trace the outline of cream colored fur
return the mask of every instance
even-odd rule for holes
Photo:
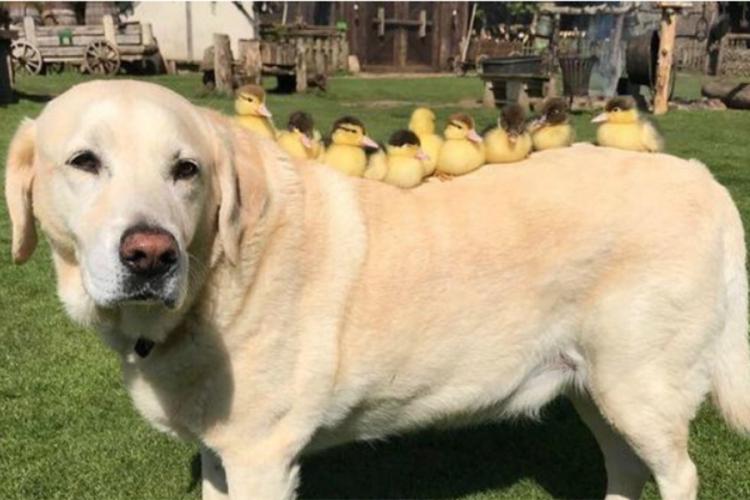
[[[147,83],[112,81],[81,84],[50,103],[37,121],[22,124],[10,147],[5,194],[13,223],[13,256],[19,263],[29,258],[35,243],[31,209],[52,246],[61,298],[74,321],[97,328],[122,361],[125,383],[139,412],[156,427],[203,445],[204,498],[269,499],[294,498],[299,458],[306,452],[357,439],[373,439],[422,426],[534,414],[560,393],[569,396],[603,448],[608,477],[607,498],[637,498],[650,472],[665,499],[694,499],[699,482],[687,448],[689,422],[709,391],[731,425],[750,431],[750,359],[747,338],[747,284],[742,223],[731,199],[703,165],[662,154],[643,154],[582,144],[534,154],[513,166],[490,165],[448,183],[429,183],[409,191],[346,176],[314,163],[293,163],[275,144],[244,131],[222,116],[202,110],[163,88]],[[116,258],[110,239],[143,219],[172,229],[187,268],[177,306],[104,301],[117,292],[117,279],[106,270]],[[169,163],[177,152],[188,152],[202,163],[200,177],[182,184],[169,178]],[[93,147],[103,159],[104,170],[98,175],[77,171],[65,164],[73,150]],[[137,337],[152,338],[157,344],[145,359],[133,353]],[[89,254],[104,266],[85,271]]]

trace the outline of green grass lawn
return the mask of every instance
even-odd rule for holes
[[[10,227],[4,202],[0,210],[0,451],[0,499],[41,498],[159,499],[200,497],[199,464],[194,445],[176,442],[152,429],[137,416],[121,384],[117,361],[92,332],[78,329],[68,322],[56,297],[48,249],[43,244],[29,263],[19,268],[10,263]],[[518,421],[448,432],[428,431],[377,443],[357,444],[333,450],[303,460],[301,497],[305,498],[468,498],[477,500],[531,498],[589,498],[602,496],[605,482],[602,460],[594,440],[567,403],[562,400],[546,409],[541,422]],[[482,85],[477,78],[448,77],[420,79],[332,79],[328,94],[270,95],[269,104],[281,126],[290,112],[300,108],[312,113],[320,130],[325,132],[339,115],[354,114],[363,119],[371,136],[385,142],[390,132],[405,125],[414,102],[434,105],[440,121],[467,103],[481,98]],[[681,111],[657,119],[672,154],[702,160],[732,192],[745,220],[750,216],[750,112]],[[750,440],[733,435],[710,406],[706,404],[692,427],[691,452],[701,475],[701,497],[713,499],[750,498]],[[10,138],[21,118],[39,114],[44,96],[54,96],[84,78],[68,72],[58,76],[21,78],[18,83],[26,97],[15,104],[0,108],[0,158],[5,158]],[[148,80],[167,85],[198,104],[230,112],[232,99],[205,94],[198,75],[152,77]],[[678,79],[677,95],[697,97],[699,77]],[[574,116],[580,141],[594,138],[589,114]],[[471,108],[480,128],[496,120],[497,111]],[[646,497],[656,497],[655,485],[649,484]]]

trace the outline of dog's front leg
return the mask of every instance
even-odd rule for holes
[[[263,452],[262,456],[251,457],[247,454],[248,460],[235,460],[225,461],[225,466],[230,500],[292,500],[296,498],[296,490],[298,483],[298,474],[299,466],[291,460],[280,457],[272,457]]]
[[[200,451],[201,459],[202,489],[202,500],[225,500],[229,499],[225,472],[221,461],[217,455],[211,450],[206,447],[202,446]]]

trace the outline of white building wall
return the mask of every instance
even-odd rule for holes
[[[135,2],[133,14],[127,19],[151,23],[154,35],[157,39],[162,56],[169,60],[200,62],[205,49],[213,44],[213,33],[223,33],[229,35],[233,52],[237,56],[237,39],[254,39],[256,35],[255,20],[253,10],[253,2],[208,1],[194,2]],[[235,3],[244,7],[244,14]]]

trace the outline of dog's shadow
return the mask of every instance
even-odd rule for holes
[[[359,443],[335,448],[304,458],[302,463],[300,499],[391,499],[402,498],[421,499],[454,498],[499,488],[509,488],[527,482],[536,483],[554,498],[600,498],[604,497],[606,478],[602,458],[595,440],[567,401],[560,400],[547,407],[540,422],[523,420],[448,431],[426,431],[373,443]]]

